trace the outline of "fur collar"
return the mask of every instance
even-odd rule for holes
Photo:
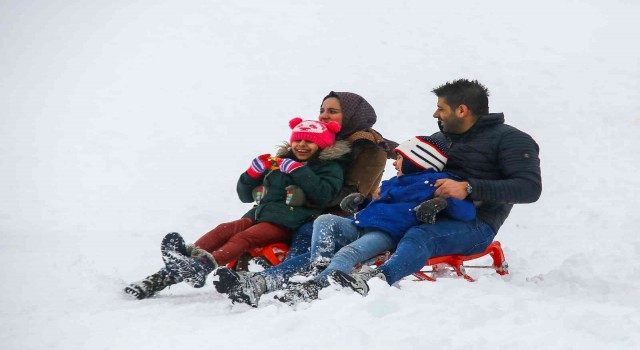
[[[351,147],[348,141],[340,140],[342,141],[337,141],[331,146],[319,151],[320,152],[312,158],[316,158],[320,161],[334,160],[343,157],[351,151]],[[285,158],[289,157],[293,154],[291,150],[291,145],[287,142],[283,142],[283,144],[277,149],[276,153],[276,157]]]

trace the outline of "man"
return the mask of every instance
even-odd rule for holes
[[[370,271],[348,275],[339,271],[333,271],[330,279],[363,295],[368,293],[369,287],[366,282],[373,277],[383,278],[390,285],[421,269],[429,258],[446,255],[469,255],[483,252],[492,241],[509,214],[514,204],[536,202],[541,194],[541,176],[538,145],[529,135],[511,126],[504,124],[504,115],[500,113],[489,114],[488,100],[489,90],[477,81],[459,79],[431,90],[438,97],[437,108],[432,117],[437,118],[440,131],[431,136],[445,141],[449,146],[449,159],[444,170],[460,177],[463,181],[442,178],[435,183],[437,189],[434,196],[473,200],[477,208],[477,219],[469,222],[457,221],[443,217],[433,224],[425,224],[409,229],[398,245],[396,250],[389,260],[379,267]]]

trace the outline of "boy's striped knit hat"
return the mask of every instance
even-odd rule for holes
[[[401,169],[403,174],[407,174],[419,172],[428,169],[432,169],[437,172],[441,172],[446,164],[448,158],[447,154],[448,148],[444,142],[429,136],[416,136],[400,144],[394,151],[403,157],[402,167]]]

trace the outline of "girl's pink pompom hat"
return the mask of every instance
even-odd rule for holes
[[[326,123],[314,120],[303,120],[298,117],[289,120],[289,125],[292,130],[292,134],[290,139],[290,143],[301,140],[311,141],[319,146],[319,148],[323,149],[334,144],[335,140],[335,134],[340,131],[341,125],[334,121]]]

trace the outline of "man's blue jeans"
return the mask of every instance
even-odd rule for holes
[[[489,225],[478,219],[465,222],[441,218],[434,224],[428,224],[412,227],[398,243],[396,250],[389,260],[379,267],[386,277],[387,282],[391,285],[403,278],[421,269],[429,258],[446,255],[468,255],[482,253],[494,239],[495,233]]]

